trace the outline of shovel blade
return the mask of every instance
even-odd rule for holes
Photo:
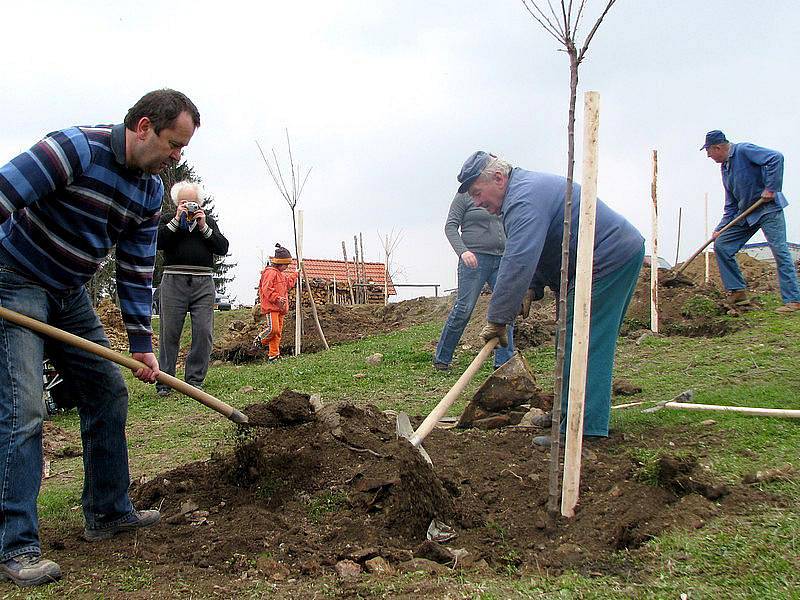
[[[398,437],[402,437],[410,440],[414,433],[414,430],[410,422],[409,416],[403,412],[397,413],[396,424],[396,433]]]
[[[396,433],[398,437],[401,437],[411,441],[415,432],[410,422],[409,416],[403,412],[397,413],[396,426]],[[412,443],[429,465],[433,465],[431,458],[422,446]]]

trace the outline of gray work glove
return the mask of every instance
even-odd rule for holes
[[[532,302],[536,299],[536,295],[533,289],[529,288],[526,292],[524,297],[520,308],[519,315],[524,319],[528,318]]]
[[[501,324],[488,322],[481,331],[479,335],[482,340],[486,343],[495,338],[499,338],[499,345],[503,347],[508,347],[508,339],[505,324]]]

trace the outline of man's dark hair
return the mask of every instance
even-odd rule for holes
[[[178,91],[170,89],[159,89],[146,94],[129,110],[124,120],[125,127],[133,131],[141,118],[146,117],[153,123],[155,133],[159,134],[161,130],[172,126],[179,115],[183,112],[189,113],[196,128],[200,126],[200,114],[194,103],[184,94]]]

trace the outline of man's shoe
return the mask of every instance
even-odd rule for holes
[[[167,388],[161,388],[157,390],[157,393],[159,397],[168,397],[171,393],[171,389]]]
[[[269,356],[268,358],[268,362],[275,362],[281,359],[280,355],[276,356]]]
[[[547,412],[540,415],[538,415],[532,418],[531,423],[534,426],[544,428],[551,427],[552,423],[552,413]]]
[[[161,513],[157,510],[144,510],[140,511],[135,511],[124,521],[114,525],[96,529],[85,528],[83,536],[85,540],[92,542],[93,541],[108,539],[118,534],[155,525],[161,520]]]
[[[785,314],[795,312],[800,310],[800,302],[789,302],[780,307],[774,310],[776,313]]]
[[[36,586],[54,582],[60,579],[62,575],[59,565],[51,560],[43,559],[39,554],[22,554],[0,564],[0,578],[9,580],[22,587]]]
[[[550,448],[552,443],[551,436],[549,435],[543,435],[541,436],[535,436],[532,441],[533,444],[541,448]],[[606,436],[595,436],[583,435],[583,446],[589,445]],[[566,435],[562,433],[560,436],[560,444],[564,448]]]
[[[743,289],[740,290],[730,291],[727,297],[730,304],[737,305],[742,305],[750,303],[750,299],[748,295],[747,290]]]
[[[451,367],[450,366],[449,364],[438,362],[433,362],[433,365],[434,369],[441,371],[449,371]]]

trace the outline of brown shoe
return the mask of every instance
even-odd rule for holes
[[[743,289],[740,290],[730,291],[727,296],[729,303],[735,305],[741,305],[748,304],[750,300],[747,293],[747,290]]]
[[[777,313],[785,314],[795,312],[800,310],[800,302],[789,302],[778,308],[774,310]]]

